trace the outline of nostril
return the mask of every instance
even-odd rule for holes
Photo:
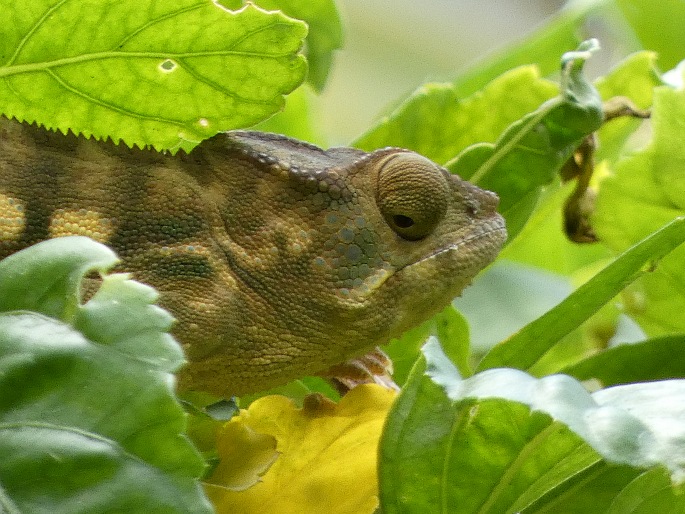
[[[471,202],[473,203],[467,203],[465,208],[468,215],[474,217],[478,215],[479,211],[479,205],[475,202]]]

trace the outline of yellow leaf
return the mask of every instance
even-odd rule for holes
[[[217,445],[221,462],[206,484],[206,490],[218,513],[253,513],[304,514],[311,513],[350,514],[372,513],[378,505],[376,466],[378,443],[385,418],[397,393],[371,383],[354,388],[336,405],[320,396],[309,396],[302,409],[297,409],[290,399],[280,396],[269,396],[257,400],[220,430]],[[273,462],[274,451],[267,442],[275,438],[277,459]],[[237,491],[251,478],[254,485],[245,490]]]
[[[244,490],[257,483],[260,476],[266,472],[278,457],[276,449],[276,439],[272,436],[255,432],[247,424],[236,422],[228,422],[223,428],[217,440],[217,452],[220,456],[220,462],[213,473],[213,477],[221,477],[220,485],[231,490],[239,491]]]

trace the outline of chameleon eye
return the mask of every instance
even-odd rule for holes
[[[437,165],[417,154],[408,152],[401,152],[390,157],[382,163],[378,177],[377,204],[386,221],[393,231],[404,239],[413,241],[423,239],[432,233],[445,214],[448,202],[449,190],[447,182]]]

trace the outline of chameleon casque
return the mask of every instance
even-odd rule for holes
[[[472,185],[416,153],[392,147],[368,153],[352,148],[321,148],[279,135],[245,131],[223,132],[205,141],[188,154],[170,155],[62,133],[0,117],[0,258],[47,238],[83,234],[112,247],[122,259],[118,269],[160,290],[160,303],[178,319],[172,332],[182,344],[189,362],[180,372],[179,386],[225,396],[265,389],[304,375],[324,372],[332,366],[369,351],[439,311],[471,281],[475,274],[494,259],[506,237],[503,218],[496,212],[498,196]]]

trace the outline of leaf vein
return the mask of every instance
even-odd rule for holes
[[[54,12],[60,8],[70,0],[62,0],[52,7],[47,10],[36,22],[29,30],[19,43],[15,51],[8,61],[5,66],[10,66],[14,62],[25,45],[29,41],[32,36],[40,27],[47,18]]]
[[[480,179],[484,176],[506,155],[527,135],[532,128],[540,122],[553,108],[562,103],[561,97],[556,97],[546,102],[546,108],[541,107],[537,113],[533,116],[528,121],[510,140],[506,142],[487,159],[472,176],[470,180],[473,184],[477,184]],[[499,146],[496,142],[495,147]]]
[[[201,57],[234,55],[242,57],[256,57],[270,59],[278,59],[291,56],[291,53],[275,54],[270,54],[258,52],[251,52],[224,50],[218,50],[214,51],[175,53],[141,52],[130,52],[116,51],[85,54],[45,62],[24,64],[12,66],[5,66],[0,69],[0,77],[8,76],[23,73],[39,71],[43,71],[48,69],[86,62],[109,59],[129,59],[133,58],[164,59],[183,59]]]
[[[126,44],[131,39],[141,32],[154,25],[172,18],[179,15],[207,6],[207,2],[203,1],[200,3],[173,11],[160,16],[151,20],[129,34],[117,44],[114,45],[114,48],[120,48]]]
[[[175,120],[147,115],[140,114],[123,108],[90,95],[70,85],[52,70],[45,70],[49,75],[63,87],[72,93],[79,96],[85,100],[115,112],[135,118],[144,120],[157,121],[171,124],[181,128],[184,128],[183,124]]]
[[[244,97],[214,81],[204,76],[197,71],[185,61],[182,62],[183,69],[198,81],[203,83],[224,94],[242,102],[263,105],[268,105],[271,103],[267,101],[261,101]]]

